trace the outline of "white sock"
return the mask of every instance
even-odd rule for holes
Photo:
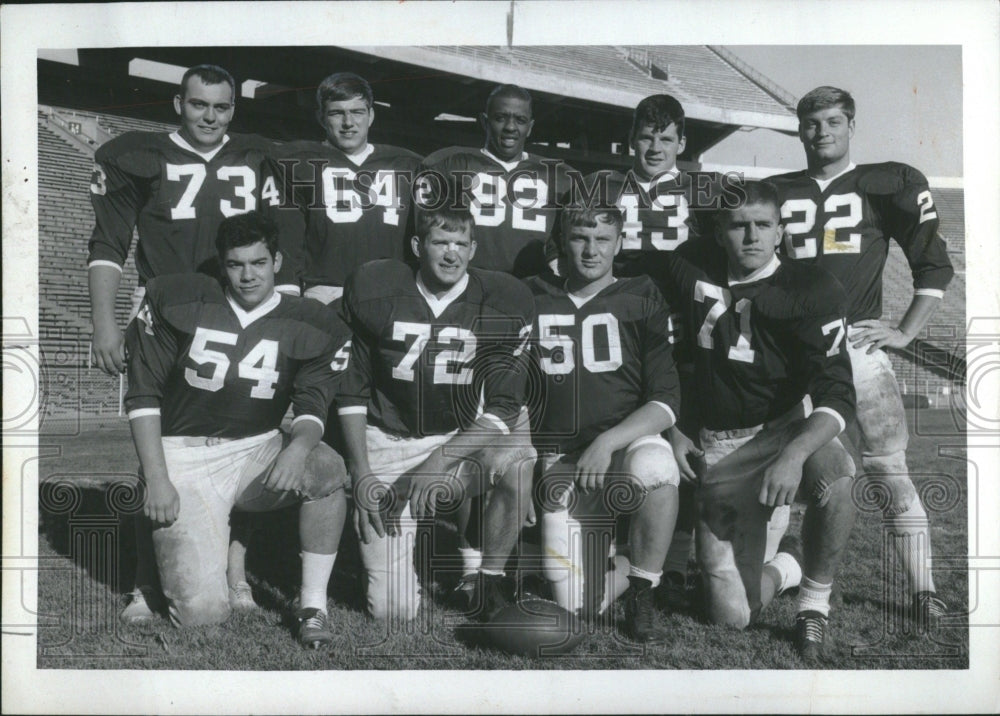
[[[780,580],[777,593],[779,594],[787,590],[800,585],[803,576],[800,564],[796,560],[792,555],[784,552],[779,552],[765,565],[774,568],[780,576]]]
[[[312,553],[303,551],[301,555],[302,563],[302,584],[300,592],[300,608],[315,608],[327,612],[327,587],[331,576],[337,553],[329,554]]]
[[[693,539],[691,530],[684,531],[675,531],[673,535],[667,556],[664,562],[663,569],[664,572],[675,572],[683,575],[687,575],[688,564],[690,556]]]
[[[922,591],[935,591],[931,568],[931,551],[929,525],[926,513],[918,498],[912,504],[904,513],[884,517],[885,524],[892,532],[891,540],[907,574],[913,595]]]
[[[463,568],[463,576],[476,573],[480,568],[482,561],[482,551],[472,547],[466,548],[459,547],[458,550],[462,558]]]
[[[651,582],[653,588],[657,587],[660,583],[663,572],[650,572],[642,569],[633,564],[629,566],[628,577],[635,577],[644,579]]]
[[[800,583],[798,599],[798,612],[807,611],[815,611],[820,613],[824,616],[828,616],[830,608],[829,602],[832,589],[832,582],[828,584],[821,584],[807,577],[803,577]]]

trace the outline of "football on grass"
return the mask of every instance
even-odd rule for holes
[[[576,648],[584,637],[584,625],[573,615],[554,602],[538,598],[532,598],[508,605],[499,611],[489,623],[482,625],[481,629],[487,641],[500,650],[510,654],[533,657],[566,654]]]

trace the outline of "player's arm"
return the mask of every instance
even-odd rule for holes
[[[534,327],[534,308],[533,299],[526,286],[517,282],[507,304],[511,314],[496,324],[497,334],[482,356],[477,355],[477,370],[486,376],[483,382],[483,412],[469,428],[460,431],[411,472],[408,493],[412,512],[416,518],[434,515],[437,484],[454,481],[454,469],[462,460],[472,455],[498,436],[509,434],[516,427],[525,399],[530,358],[528,350]]]
[[[279,238],[279,247],[282,257],[282,265],[275,278],[276,291],[292,295],[301,295],[301,280],[304,263],[305,251],[304,243],[305,229],[304,209],[294,205],[293,184],[289,181],[291,177],[286,176],[286,167],[277,161],[276,157],[268,156],[263,161],[259,171],[261,177],[258,204],[264,214],[272,218],[278,226]],[[281,151],[273,147],[272,152]]]
[[[643,436],[658,435],[676,423],[676,415],[680,408],[680,387],[677,369],[672,356],[671,326],[668,308],[656,289],[651,285],[644,319],[641,355],[637,357],[641,366],[642,392],[646,402],[617,425],[597,436],[583,452],[577,461],[577,483],[585,492],[594,489],[603,489],[606,472],[610,466],[613,453],[626,447],[635,440]]]
[[[815,409],[766,471],[758,498],[762,504],[776,506],[793,503],[802,475],[802,466],[807,458],[843,431],[847,423],[854,419],[856,399],[850,360],[845,345],[846,323],[843,308],[846,302],[842,289],[831,276],[817,282],[824,289],[812,292],[815,298],[812,316],[801,319],[794,328],[798,351],[793,369],[805,371],[808,391]]]
[[[111,375],[117,375],[125,370],[123,335],[115,320],[115,300],[120,283],[123,266],[127,258],[135,226],[142,203],[142,194],[133,178],[119,167],[116,161],[102,157],[99,153],[90,184],[91,200],[95,215],[95,226],[88,248],[88,283],[93,333],[91,348],[93,362],[101,370]]]
[[[128,367],[129,388],[125,400],[132,435],[146,488],[143,511],[146,516],[157,522],[168,524],[176,520],[180,510],[179,497],[169,478],[163,450],[160,410],[164,395],[164,387],[177,356],[177,339],[171,327],[160,319],[148,294],[137,316],[127,329]]]
[[[902,187],[894,195],[884,218],[886,232],[895,238],[903,250],[909,264],[913,278],[914,295],[898,326],[872,318],[860,321],[853,325],[864,329],[852,339],[854,347],[869,346],[868,353],[884,346],[898,348],[905,347],[920,333],[939,304],[954,273],[945,242],[940,235],[937,210],[925,178],[916,170],[903,164],[896,167]]]
[[[370,399],[373,374],[371,353],[374,349],[374,340],[357,315],[356,294],[354,281],[348,280],[341,307],[344,320],[353,332],[350,359],[342,375],[334,401],[344,438],[346,468],[351,479],[354,508],[352,519],[357,537],[367,545],[377,536],[382,539],[387,532],[380,510],[380,501],[386,490],[380,480],[372,473],[367,450],[367,409]]]

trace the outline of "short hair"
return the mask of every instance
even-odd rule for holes
[[[331,101],[336,102],[349,100],[358,97],[362,98],[370,110],[373,106],[374,98],[371,86],[363,77],[351,72],[338,72],[328,76],[318,86],[316,92],[316,101],[318,110],[323,111],[326,102]]]
[[[685,129],[685,112],[680,102],[671,95],[663,94],[656,94],[644,98],[635,108],[630,136],[634,137],[643,126],[650,125],[658,132],[665,130],[669,125],[673,124],[677,127],[678,137],[683,137]]]
[[[508,98],[521,100],[527,102],[530,112],[532,111],[533,103],[531,94],[526,90],[519,86],[511,84],[506,84],[495,87],[490,93],[486,102],[486,113],[488,114],[493,103],[496,99],[503,98]]]
[[[219,226],[216,239],[216,248],[220,263],[224,264],[226,255],[231,249],[251,245],[263,241],[272,257],[276,257],[278,250],[278,241],[279,233],[277,225],[273,219],[256,211],[252,211],[224,219]]]
[[[449,203],[441,206],[424,207],[417,205],[416,210],[416,234],[421,243],[429,236],[432,229],[437,228],[452,232],[467,231],[470,239],[474,239],[474,218],[468,206],[453,203]]]
[[[234,102],[236,97],[236,84],[232,75],[225,69],[219,66],[210,64],[201,64],[190,68],[185,72],[182,78],[179,89],[179,96],[183,99],[186,95],[186,91],[188,80],[192,77],[197,77],[201,79],[203,83],[208,85],[219,84],[225,82],[230,86]]]
[[[738,205],[720,208],[715,214],[715,227],[718,231],[723,228],[728,220],[731,212],[749,205],[769,205],[773,208],[780,221],[780,211],[781,203],[777,188],[772,182],[751,180],[733,185],[734,192],[740,194],[741,200]]]
[[[796,113],[800,122],[805,116],[820,110],[836,107],[840,107],[849,120],[853,120],[855,113],[855,101],[849,92],[832,86],[820,86],[810,91],[799,100],[796,109]]]
[[[563,240],[568,237],[572,228],[579,226],[594,228],[600,223],[613,226],[616,230],[616,235],[621,234],[624,222],[622,211],[616,207],[595,208],[581,204],[573,204],[563,207],[560,218],[560,235]]]

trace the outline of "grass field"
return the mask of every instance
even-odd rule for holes
[[[287,616],[297,588],[299,562],[292,511],[279,512],[262,523],[250,543],[248,570],[260,612],[234,615],[221,627],[175,630],[165,618],[140,629],[119,622],[123,584],[129,584],[134,557],[121,516],[137,508],[132,490],[136,459],[124,424],[65,438],[41,437],[39,455],[58,454],[40,459],[40,542],[38,667],[42,668],[273,670],[372,669],[804,669],[791,644],[795,599],[784,595],[764,611],[760,623],[745,632],[710,626],[691,615],[660,616],[676,637],[670,644],[642,649],[622,639],[611,625],[595,627],[576,651],[563,657],[520,658],[465,643],[456,627],[464,620],[434,596],[418,621],[404,625],[379,624],[365,617],[356,544],[346,531],[330,588],[329,612],[338,637],[330,649],[307,653],[292,638]],[[831,621],[839,656],[827,666],[837,669],[959,669],[968,668],[968,580],[966,571],[936,571],[937,588],[955,615],[933,633],[920,633],[893,608],[903,589],[897,580],[882,579],[892,566],[885,558],[880,513],[869,504],[859,514],[839,579],[842,603],[836,606]],[[949,411],[923,411],[909,421],[917,427],[908,451],[909,465],[931,515],[935,557],[967,556],[967,492],[964,438]],[[446,530],[435,530],[435,554],[447,554],[450,544]],[[871,502],[873,495],[856,490],[860,503]],[[622,620],[619,605],[613,619]]]

